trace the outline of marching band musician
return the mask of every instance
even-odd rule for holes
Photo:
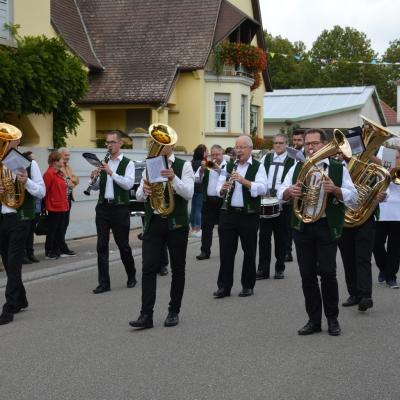
[[[161,250],[166,244],[169,252],[172,277],[170,293],[171,297],[167,317],[164,323],[166,327],[176,326],[179,322],[179,316],[185,283],[185,276],[186,254],[189,230],[188,201],[192,198],[194,191],[194,174],[190,163],[176,157],[173,152],[174,146],[165,145],[160,154],[168,157],[168,168],[161,171],[161,175],[171,181],[174,192],[175,207],[172,213],[167,216],[162,216],[150,207],[150,199],[153,193],[151,185],[145,178],[145,170],[139,187],[136,194],[138,201],[145,201],[146,209],[142,249],[143,266],[142,279],[142,304],[140,314],[137,320],[128,322],[133,328],[153,328],[153,313],[156,297],[156,278],[161,262]]]
[[[376,234],[374,248],[374,255],[377,266],[379,270],[378,281],[380,283],[386,282],[389,288],[398,289],[399,287],[396,276],[399,270],[400,260],[400,185],[392,182],[389,185],[389,195],[385,201],[380,204],[380,214],[379,219],[376,224]],[[396,150],[396,168],[400,170],[400,150]]]
[[[133,288],[136,284],[136,270],[131,248],[129,244],[130,219],[129,204],[129,191],[134,184],[135,176],[135,164],[121,153],[121,147],[123,143],[122,136],[120,131],[109,131],[106,136],[106,143],[110,156],[108,163],[104,163],[100,170],[100,178],[95,189],[99,188],[100,192],[97,206],[96,207],[96,224],[97,232],[98,276],[99,284],[93,291],[94,295],[110,291],[109,258],[109,239],[110,229],[113,233],[115,241],[119,249],[121,260],[125,268],[127,275],[127,288]],[[99,171],[93,171],[92,177]]]
[[[195,258],[198,260],[204,260],[210,258],[214,225],[218,224],[220,212],[220,208],[222,205],[222,199],[217,192],[217,185],[221,170],[226,167],[226,162],[224,159],[222,146],[215,144],[210,148],[212,162],[216,165],[210,170],[206,167],[207,161],[203,160],[200,167],[196,172],[195,177],[195,182],[201,182],[203,186],[203,202],[201,222],[202,237],[201,238],[201,253]]]
[[[7,280],[5,293],[6,301],[3,307],[0,317],[0,325],[8,324],[13,321],[15,314],[28,307],[28,301],[26,295],[26,291],[22,281],[22,265],[24,254],[26,238],[28,234],[31,222],[35,217],[35,198],[42,199],[45,195],[45,185],[38,165],[36,161],[32,160],[30,166],[25,170],[19,170],[16,173],[17,180],[25,185],[25,196],[24,201],[20,207],[16,209],[8,207],[6,204],[0,204],[1,211],[0,222],[0,252],[7,276]],[[9,142],[9,149],[16,149],[20,142],[21,132],[16,128],[8,124],[0,123],[0,130],[6,132],[14,132],[18,138]],[[0,179],[0,196],[7,191]]]
[[[333,336],[340,336],[341,330],[338,320],[338,286],[336,274],[336,262],[337,242],[342,230],[344,221],[344,203],[354,203],[357,198],[357,193],[347,170],[342,164],[330,159],[326,158],[318,162],[316,166],[327,173],[329,177],[323,178],[319,195],[319,200],[328,192],[327,206],[321,218],[315,222],[304,223],[294,215],[292,216],[293,234],[302,281],[302,287],[305,300],[305,305],[309,320],[298,332],[299,335],[308,335],[321,331],[322,305],[328,322],[328,333]],[[300,162],[291,168],[278,191],[278,198],[285,200],[302,197],[302,188],[301,183],[297,183],[297,178],[304,164]],[[326,133],[319,129],[311,129],[305,132],[305,154],[309,157],[324,146],[327,141]],[[321,289],[318,283],[318,274],[321,278]]]
[[[217,284],[219,289],[213,294],[215,298],[222,298],[230,295],[233,284],[234,261],[239,237],[244,254],[241,279],[242,289],[238,296],[246,297],[254,294],[253,290],[256,282],[256,266],[257,234],[259,223],[261,196],[265,196],[267,189],[267,179],[264,166],[252,157],[252,141],[249,136],[243,135],[235,141],[235,148],[237,156],[237,162],[228,162],[226,169],[230,175],[229,182],[223,174],[218,178],[217,191],[222,196],[228,196],[225,210],[221,210],[218,230],[220,246],[220,267]]]
[[[264,279],[269,279],[270,275],[271,249],[271,239],[272,233],[274,234],[275,256],[276,258],[274,279],[283,279],[285,267],[285,250],[287,247],[285,232],[290,228],[291,207],[289,203],[284,204],[281,200],[280,204],[281,210],[278,216],[271,218],[260,218],[259,243],[259,260],[257,274],[257,280]],[[286,150],[288,139],[287,134],[277,134],[273,140],[273,152],[267,154],[261,159],[261,163],[264,164],[267,176],[268,190],[267,194],[272,198],[276,198],[276,194],[286,175],[294,163],[294,159],[288,157]]]

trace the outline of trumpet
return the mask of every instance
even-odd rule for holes
[[[228,180],[228,184],[230,184],[230,187],[225,194],[224,198],[223,199],[223,203],[220,209],[227,210],[229,202],[233,193],[235,185],[235,181],[232,178],[232,174],[237,170],[239,163],[239,157],[235,160],[234,165],[232,171]]]
[[[88,186],[86,190],[83,191],[83,192],[86,196],[90,196],[92,190],[96,184],[99,178],[100,174],[96,174],[90,181]],[[110,159],[111,154],[108,150],[102,162],[103,163],[108,163],[108,162]]]

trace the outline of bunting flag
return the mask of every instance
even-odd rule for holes
[[[400,66],[400,61],[396,62],[387,62],[380,58],[375,58],[370,61],[351,61],[347,60],[329,59],[320,59],[309,56],[305,57],[297,54],[293,55],[271,52],[266,51],[266,52],[272,60],[276,55],[282,56],[286,58],[293,57],[296,62],[299,62],[306,59],[310,62],[318,62],[325,65],[333,65],[339,63],[351,64],[368,65],[373,65],[394,66]]]

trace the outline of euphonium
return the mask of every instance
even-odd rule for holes
[[[8,152],[10,142],[21,138],[22,134],[20,130],[14,126],[6,123],[0,123],[0,182],[4,189],[4,193],[0,194],[0,202],[8,207],[16,209],[20,207],[23,204],[25,196],[25,184],[17,180],[17,185],[15,185],[13,176],[11,171],[4,167],[5,166],[1,162]]]
[[[347,158],[351,158],[351,148],[344,134],[336,128],[333,133],[333,140],[328,143],[306,160],[301,170],[296,182],[301,184],[303,193],[302,197],[293,199],[293,210],[297,218],[304,223],[310,223],[315,222],[320,219],[326,208],[328,193],[324,193],[323,197],[320,201],[320,194],[323,180],[327,178],[327,174],[320,168],[315,165],[325,158],[341,153]]]
[[[147,158],[155,157],[159,156],[166,145],[172,146],[177,142],[178,136],[174,129],[167,125],[161,123],[151,124],[148,131],[151,139]],[[173,212],[175,205],[172,184],[169,180],[166,183],[166,187],[168,195],[168,199],[165,198],[165,191],[163,182],[151,183],[152,193],[150,200],[150,204],[153,210],[157,211],[161,216],[167,216]]]
[[[378,193],[384,192],[387,188],[391,180],[389,172],[382,166],[369,162],[370,158],[381,145],[388,139],[398,135],[391,132],[376,123],[371,121],[365,117],[361,116],[364,122],[362,133],[362,138],[365,149],[366,150],[357,157],[352,157],[348,164],[348,168],[350,175],[358,193],[358,198],[357,202],[354,206],[346,207],[345,216],[345,227],[355,227],[364,223],[371,216],[379,202],[377,198]]]

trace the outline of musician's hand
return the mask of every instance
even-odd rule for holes
[[[291,186],[286,189],[289,194],[290,198],[297,198],[301,197],[302,193],[301,185],[300,184],[296,184]]]
[[[331,179],[327,177],[324,177],[322,183],[323,188],[326,193],[333,193],[337,190],[337,186],[333,183]]]
[[[167,177],[169,181],[172,181],[174,179],[175,175],[175,174],[172,168],[168,168],[170,169],[165,169],[160,171],[161,176],[166,177]]]
[[[108,164],[104,162],[102,162],[103,166],[99,168],[104,171],[110,176],[114,173],[113,172]]]
[[[377,198],[379,202],[381,202],[385,201],[385,200],[387,196],[387,192],[381,192],[377,194]]]
[[[202,160],[201,163],[201,171],[203,172],[206,168],[207,161],[206,160]]]
[[[17,179],[19,182],[26,183],[27,179],[28,179],[28,175],[26,170],[22,169],[20,169],[15,172]]]
[[[241,184],[243,184],[244,178],[236,171],[232,173],[231,178],[234,181],[236,181],[240,183]]]
[[[90,178],[93,179],[99,175],[100,171],[99,169],[95,169],[97,170],[93,170],[91,173]]]
[[[146,195],[146,196],[151,197],[152,193],[152,188],[150,183],[146,180],[144,180],[143,186],[143,190]]]
[[[221,188],[220,193],[223,194],[227,192],[231,187],[231,184],[229,182],[225,182]]]

